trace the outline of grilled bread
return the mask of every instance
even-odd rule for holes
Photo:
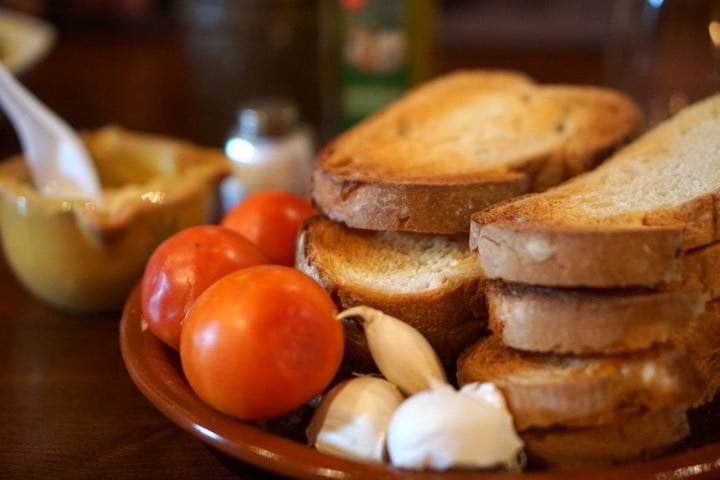
[[[715,399],[720,393],[720,299],[707,303],[705,312],[683,327],[676,330],[673,334],[672,340],[676,343],[685,346],[689,355],[704,378],[706,385],[702,395],[693,406],[695,407],[703,405]]]
[[[330,218],[355,228],[449,234],[468,231],[471,214],[496,202],[528,192],[540,191],[594,167],[617,147],[636,135],[644,123],[635,102],[615,91],[589,86],[539,85],[526,76],[515,72],[477,70],[451,73],[424,84],[341,135],[321,151],[313,175],[312,197],[318,208]]]
[[[493,381],[504,394],[518,430],[523,431],[534,428],[563,427],[595,427],[609,424],[626,415],[669,407],[682,406],[686,408],[697,403],[705,388],[705,380],[683,347],[667,344],[628,354],[604,355],[560,355],[529,353],[506,347],[496,335],[490,335],[468,348],[458,359],[458,382],[462,385],[477,381]]]
[[[612,423],[598,427],[584,428],[558,428],[525,432],[521,434],[530,464],[537,467],[564,469],[587,467],[596,467],[646,458],[660,453],[687,437],[690,431],[685,409],[676,407],[669,407],[655,411],[647,411],[623,417]]]
[[[621,150],[597,168],[543,193],[527,195],[472,215],[470,243],[488,277],[546,286],[589,287],[654,286],[678,282],[681,278],[683,252],[715,242],[720,238],[720,95],[716,95],[688,107]]]
[[[486,293],[490,328],[501,337],[503,342],[510,347],[529,351],[562,353],[623,352],[641,349],[669,340],[673,331],[686,325],[704,311],[705,303],[720,297],[720,242],[688,252],[682,260],[682,283],[661,289],[635,288],[582,289],[547,287],[494,280],[487,282]]]
[[[376,231],[352,229],[319,215],[306,220],[299,234],[296,255],[296,266],[315,279],[328,290],[342,310],[357,305],[367,305],[404,320],[424,334],[445,364],[453,364],[461,350],[485,331],[487,324],[482,285],[483,276],[475,255],[468,248],[466,235],[438,235],[409,232]]]

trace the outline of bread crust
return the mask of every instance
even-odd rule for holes
[[[692,407],[697,407],[713,401],[720,393],[720,300],[715,300],[707,304],[705,312],[691,322],[673,332],[672,341],[686,348],[690,357],[705,380],[706,386],[703,393],[698,400]]]
[[[682,274],[682,281],[678,288],[687,291],[696,290],[701,292],[705,301],[710,302],[720,297],[720,257],[720,241],[713,244],[695,249],[686,253],[683,259]]]
[[[487,282],[486,293],[490,328],[510,347],[528,351],[560,353],[616,353],[642,349],[668,340],[674,330],[685,326],[704,311],[705,303],[720,297],[720,243],[716,243],[687,252],[682,259],[681,283],[665,286],[661,289],[629,288],[586,289],[547,287],[493,280]]]
[[[510,347],[526,351],[581,354],[596,353],[610,354],[640,350],[669,340],[674,330],[683,326],[703,312],[705,304],[700,291],[678,291],[664,292],[620,289],[606,290],[582,290],[539,287],[523,284],[510,284],[494,281],[486,290],[490,328],[495,334],[500,335],[504,344]]]
[[[720,95],[716,95],[687,108],[663,124],[648,132],[613,156],[596,169],[540,194],[524,196],[473,214],[471,222],[470,245],[476,251],[487,276],[517,282],[550,286],[581,287],[654,286],[678,281],[680,277],[680,257],[682,252],[712,243],[720,239],[720,140]]]
[[[454,241],[458,252],[447,264],[437,266],[432,275],[442,278],[435,287],[402,292],[390,291],[378,282],[372,282],[372,276],[391,275],[390,266],[403,257],[413,258],[434,235],[407,233],[388,233],[402,239],[402,243],[388,245],[381,237],[387,233],[354,230],[319,215],[305,221],[298,236],[296,254],[296,267],[318,281],[330,294],[340,309],[345,309],[358,305],[370,306],[402,320],[418,329],[429,341],[445,364],[452,365],[463,348],[483,334],[487,330],[486,310],[482,284],[484,280],[464,237],[437,240],[452,245]],[[418,261],[417,270],[410,269],[409,277],[429,268]],[[365,347],[355,340],[349,350],[362,352]],[[466,259],[462,268],[454,265],[457,256]],[[363,278],[363,283],[350,277]],[[358,335],[345,335],[351,340]]]
[[[659,454],[688,436],[690,432],[687,416],[683,408],[670,407],[656,411],[647,411],[625,417],[610,424],[597,427],[576,429],[562,428],[527,431],[521,434],[531,466],[562,470],[574,468],[606,466],[645,458]]]
[[[500,200],[531,191],[541,191],[595,166],[614,150],[637,134],[642,125],[642,116],[636,104],[627,97],[611,90],[587,86],[543,86],[516,72],[480,70],[454,72],[422,85],[329,143],[319,154],[313,177],[312,195],[316,206],[330,218],[356,228],[441,233],[469,232],[469,214]]]
[[[352,180],[321,169],[315,169],[312,178],[313,198],[317,206],[330,218],[354,228],[380,230],[426,232],[442,234],[451,234],[468,231],[470,218],[473,213],[495,203],[528,192],[529,179],[525,174],[509,172],[498,179],[485,178],[474,181],[469,177],[455,179],[449,184],[447,179],[426,179],[421,183],[409,183],[377,182],[362,180]]]
[[[472,222],[469,240],[471,248],[478,252],[478,259],[487,278],[499,278],[507,281],[557,287],[594,287],[599,288],[641,286],[655,287],[664,284],[677,283],[681,278],[681,262],[683,233],[680,228],[651,228],[614,230],[591,228],[570,230],[545,228],[506,218],[485,223],[481,226],[477,221]],[[475,221],[481,216],[473,215]]]
[[[605,425],[613,422],[625,415],[672,406],[688,406],[696,402],[704,390],[705,382],[695,365],[683,349],[669,344],[630,354],[582,356],[565,356],[522,352],[504,346],[498,336],[491,335],[474,344],[462,353],[458,361],[458,382],[462,385],[476,381],[493,381],[504,394],[518,431],[556,426],[575,427],[589,427]]]

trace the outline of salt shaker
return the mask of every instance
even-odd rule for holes
[[[225,153],[232,163],[233,173],[225,179],[220,188],[223,211],[226,212],[248,195],[262,190],[281,189],[302,196],[308,195],[314,148],[310,129],[301,123],[296,105],[290,100],[278,97],[263,97],[250,100],[241,105],[238,111],[236,123],[229,132],[225,145]]]

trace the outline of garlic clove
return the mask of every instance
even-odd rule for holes
[[[405,400],[396,410],[390,422],[387,440],[388,454],[393,465],[400,468],[446,470],[452,468],[488,468],[503,467],[513,471],[522,469],[521,459],[523,444],[514,429],[512,418],[506,407],[501,393],[491,384],[473,384],[459,391],[448,385],[421,392]]]
[[[436,384],[447,384],[446,374],[437,354],[423,335],[417,330],[405,322],[375,309],[365,306],[356,306],[339,313],[338,318],[359,317],[364,330],[370,352],[377,367],[385,378],[394,384],[407,396],[427,389]]]
[[[358,460],[382,462],[386,459],[385,446],[387,427],[393,412],[404,399],[397,387],[380,377],[362,376],[346,380],[333,387],[321,401],[312,418],[306,432],[309,443],[322,452]]]

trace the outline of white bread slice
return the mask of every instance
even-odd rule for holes
[[[470,214],[484,207],[525,192],[540,191],[593,167],[617,147],[636,135],[642,126],[642,117],[635,103],[620,93],[607,89],[587,86],[539,85],[523,74],[505,71],[477,70],[449,73],[414,89],[400,99],[341,135],[325,147],[318,157],[313,175],[312,196],[317,207],[329,217],[355,228],[443,233],[468,232]]]
[[[685,346],[689,355],[704,378],[706,386],[703,394],[692,407],[700,406],[710,402],[720,395],[720,301],[716,300],[707,304],[705,313],[695,319],[683,328],[677,329],[673,334],[673,342]]]
[[[569,428],[559,428],[527,431],[521,434],[531,466],[564,470],[588,467],[604,466],[642,459],[657,455],[687,437],[691,431],[684,408],[669,407],[655,411],[646,411],[625,417],[610,424],[592,428],[573,429]]]
[[[467,247],[467,235],[450,236],[405,232],[352,230],[319,214],[306,220],[301,229],[297,240],[296,267],[314,278],[329,291],[341,310],[357,305],[367,305],[403,320],[416,328],[428,339],[444,362],[453,364],[461,350],[480,335],[486,328],[484,296],[481,287],[483,279],[476,257]]]
[[[573,427],[591,427],[609,424],[626,415],[673,406],[687,407],[697,401],[706,386],[695,365],[683,348],[668,344],[629,354],[582,356],[566,356],[523,352],[504,346],[497,335],[491,335],[474,344],[462,353],[458,361],[458,381],[460,385],[477,381],[493,381],[504,394],[518,431],[556,426]]]
[[[720,239],[720,95],[715,95],[686,108],[618,152],[596,169],[540,194],[528,195],[487,209],[472,216],[470,239],[471,248],[477,251],[487,277],[547,286],[566,286],[611,287],[633,285],[651,286],[679,281],[681,273],[681,256],[683,251],[709,244]]]
[[[495,280],[487,282],[486,293],[490,328],[501,337],[504,344],[521,350],[560,353],[614,353],[642,349],[668,340],[675,329],[685,326],[704,311],[705,302],[720,297],[720,242],[688,252],[684,257],[682,265],[683,270],[681,284],[663,290],[622,288],[614,289],[574,289],[526,285]]]

